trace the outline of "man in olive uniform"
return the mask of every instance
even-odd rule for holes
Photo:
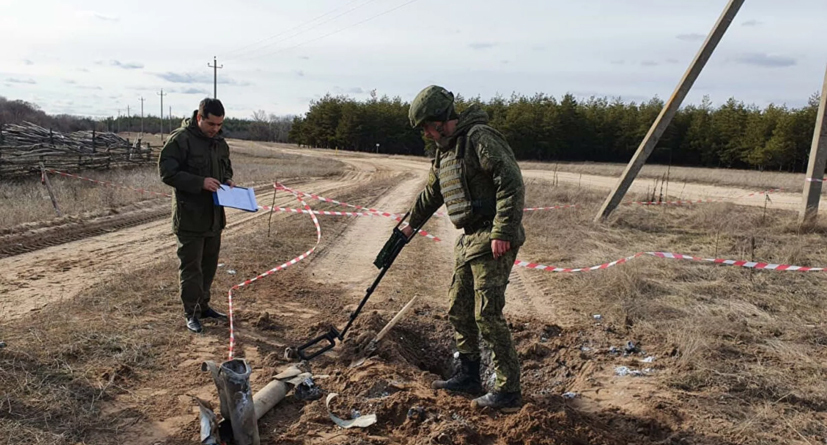
[[[503,311],[507,282],[519,249],[525,241],[522,214],[524,206],[524,185],[519,167],[508,143],[500,133],[488,125],[488,116],[479,106],[473,105],[458,116],[454,109],[454,95],[441,87],[429,86],[420,92],[411,104],[409,116],[412,127],[422,129],[427,137],[436,143],[438,150],[430,170],[428,182],[411,209],[410,225],[402,229],[408,237],[412,236],[412,227],[418,227],[444,203],[452,223],[464,232],[456,243],[453,281],[449,293],[449,319],[454,329],[460,365],[449,380],[438,380],[433,383],[434,389],[444,389],[477,395],[481,393],[479,335],[489,345],[497,377],[493,391],[472,401],[474,407],[489,407],[513,411],[521,406],[520,364]]]
[[[221,132],[225,111],[220,100],[207,98],[201,101],[191,118],[184,119],[181,127],[174,131],[161,151],[158,163],[160,176],[164,183],[174,187],[173,217],[173,231],[177,237],[177,254],[180,261],[179,271],[180,297],[183,303],[187,329],[199,334],[203,329],[200,319],[209,318],[225,320],[227,316],[209,307],[210,289],[216,272],[221,242],[221,233],[226,224],[224,208],[213,203],[213,193],[223,184],[234,186],[232,179],[233,172],[229,154],[229,147]]]

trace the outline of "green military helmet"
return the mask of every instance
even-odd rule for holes
[[[413,129],[420,126],[425,122],[443,122],[455,115],[454,108],[454,95],[444,88],[435,85],[431,85],[422,90],[414,99],[409,109],[409,119]]]

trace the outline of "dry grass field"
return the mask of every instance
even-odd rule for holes
[[[659,165],[645,165],[637,177],[662,180],[668,177],[670,184],[670,190],[677,195],[683,182],[736,187],[763,190],[780,188],[792,192],[801,192],[804,182],[804,175],[800,173],[792,173],[768,171],[702,168]],[[625,169],[626,164],[594,163],[554,163],[522,162],[522,166],[527,169],[550,170],[588,175],[619,177]]]
[[[453,243],[458,233],[445,218],[433,217],[425,229],[443,239],[438,243],[421,236],[404,249],[343,344],[310,364],[323,391],[340,393],[332,409],[342,418],[354,411],[377,414],[379,421],[368,429],[341,430],[330,422],[322,400],[304,403],[290,395],[259,421],[263,443],[404,444],[441,443],[510,444],[815,444],[827,440],[827,333],[824,273],[761,270],[643,256],[601,271],[560,273],[514,268],[505,311],[521,358],[525,407],[516,415],[472,411],[467,398],[431,391],[429,381],[449,372],[452,343],[444,296],[451,279]],[[218,402],[213,382],[199,367],[203,360],[223,361],[227,350],[227,326],[209,322],[204,334],[195,336],[184,330],[178,301],[173,239],[160,252],[156,246],[166,225],[129,234],[127,247],[153,258],[137,267],[123,267],[18,317],[0,318],[0,388],[0,444],[197,444],[198,418],[191,396]],[[818,267],[827,265],[827,226],[822,218],[814,229],[799,230],[795,212],[729,202],[670,207],[621,206],[605,225],[591,222],[606,192],[533,178],[526,181],[528,205],[578,204],[576,208],[525,213],[526,240],[518,259],[562,267],[587,267],[650,251]],[[282,351],[345,321],[377,272],[371,263],[395,222],[386,219],[321,216],[322,240],[314,256],[236,293],[238,353],[253,365],[252,390],[258,390],[287,364]],[[293,187],[350,203],[403,212],[424,182],[427,164],[406,159],[344,154],[333,163],[328,152],[307,152],[305,157],[263,144],[235,143],[237,174],[251,182],[292,176]],[[307,215],[278,214],[241,221],[226,235],[213,295],[217,308],[226,309],[226,290],[304,252],[316,243],[315,227]],[[52,259],[48,250],[0,259],[0,291],[15,299],[20,285],[31,289],[85,270],[84,257]],[[349,368],[350,359],[414,294],[421,297],[413,312],[384,339],[376,356],[360,368]],[[701,171],[693,178],[687,168],[686,180],[725,185],[736,175]],[[779,187],[753,178],[739,188]],[[307,201],[316,210],[344,210],[330,203]],[[621,366],[641,371],[642,376],[616,375]],[[154,181],[152,171],[143,180],[135,172],[118,180]],[[84,183],[60,182],[67,195]],[[285,206],[299,206],[295,198],[279,195]],[[636,347],[625,355],[628,341]]]
[[[335,160],[325,163],[319,163],[297,155],[287,154],[234,142],[231,150],[236,182],[243,186],[260,185],[278,180],[302,177],[325,177],[342,171],[343,164]],[[86,181],[50,174],[50,181],[54,189],[59,208],[66,216],[94,217],[168,201],[168,199],[157,195],[139,193],[127,188],[104,187]],[[0,192],[0,231],[23,224],[49,221],[52,225],[59,222],[46,189],[38,177],[31,177],[24,180],[4,183]],[[105,171],[84,171],[72,173],[134,189],[141,189],[168,194],[172,189],[161,182],[155,166],[144,166],[135,168]]]

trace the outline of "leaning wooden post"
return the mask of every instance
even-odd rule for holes
[[[825,171],[827,164],[827,119],[825,115],[827,111],[827,71],[825,74],[811,148],[804,188],[801,210],[799,216],[799,223],[805,225],[813,223],[817,217]]]
[[[56,198],[54,194],[43,162],[41,161],[39,164],[41,171],[41,181],[46,187],[52,203],[58,217],[63,217],[58,205]]]
[[[606,199],[594,221],[599,222],[605,220],[620,203],[639,172],[654,149],[694,83],[698,77],[745,0],[731,0],[720,17],[674,92],[653,124],[611,193]]]

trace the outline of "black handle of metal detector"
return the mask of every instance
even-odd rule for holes
[[[297,355],[303,360],[308,361],[326,352],[335,347],[335,339],[341,339],[339,333],[335,327],[331,327],[329,331],[311,340],[297,348]],[[330,342],[322,348],[310,354],[305,354],[306,350],[326,340],[326,341]]]
[[[299,357],[303,360],[308,361],[335,347],[335,340],[343,340],[346,333],[350,328],[371,295],[402,249],[413,237],[409,238],[405,236],[399,228],[411,212],[407,212],[400,220],[394,229],[390,238],[382,249],[374,262],[375,266],[381,270],[373,283],[367,290],[365,295],[356,310],[352,313],[348,322],[344,329],[340,333],[335,327],[331,327],[328,332],[317,337],[301,346],[296,350]],[[310,354],[304,354],[307,349],[324,341],[329,343],[322,348]],[[428,220],[430,215],[420,226],[413,229],[414,236]]]

